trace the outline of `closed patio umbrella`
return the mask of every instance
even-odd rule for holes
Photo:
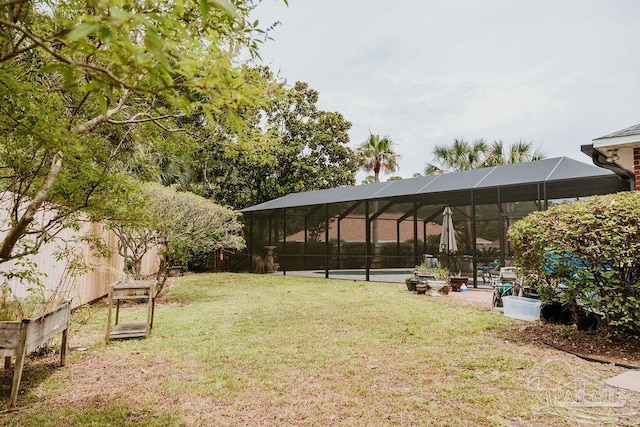
[[[446,206],[443,212],[442,228],[440,240],[440,252],[448,255],[457,251],[458,250],[455,236],[455,232],[453,227],[452,214],[450,207]]]

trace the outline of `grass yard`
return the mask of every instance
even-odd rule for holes
[[[633,424],[640,405],[637,394],[621,393],[614,400],[624,406],[613,408],[565,404],[582,398],[597,403],[613,397],[603,394],[602,380],[624,371],[619,368],[591,363],[549,348],[517,343],[514,331],[521,322],[461,303],[450,297],[428,297],[411,294],[398,285],[337,280],[234,274],[201,274],[175,278],[169,294],[158,302],[153,330],[149,339],[117,341],[104,345],[107,311],[104,302],[75,312],[67,367],[57,368],[55,355],[30,359],[25,368],[17,411],[3,412],[1,420],[4,425],[28,426],[101,425],[321,425],[574,425],[579,421],[606,421]],[[10,391],[10,372],[2,372],[2,397],[7,402]],[[143,316],[145,309],[131,306],[122,312]],[[579,384],[582,397],[571,394]]]

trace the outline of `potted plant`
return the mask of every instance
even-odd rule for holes
[[[406,278],[405,281],[407,288],[407,290],[411,292],[415,292],[416,291],[416,287],[419,282],[419,280],[414,276],[413,276]]]
[[[427,288],[432,290],[432,295],[437,295],[438,291],[446,295],[449,290],[448,284],[449,276],[449,270],[442,267],[432,267],[425,264],[420,265],[416,265],[414,269],[414,276],[418,279],[418,283],[416,285],[416,291],[419,293],[426,293]]]

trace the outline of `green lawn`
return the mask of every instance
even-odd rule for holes
[[[126,340],[103,344],[107,312],[104,303],[75,313],[70,345],[84,349],[70,351],[67,367],[55,368],[55,357],[31,360],[25,370],[18,411],[4,413],[2,423],[10,425],[339,425],[572,425],[580,414],[548,404],[549,393],[537,389],[542,380],[550,380],[558,387],[574,382],[578,373],[596,381],[621,372],[617,368],[595,365],[546,348],[540,348],[514,343],[513,327],[519,322],[448,298],[413,295],[397,285],[348,281],[234,274],[188,275],[175,280],[167,297],[158,304],[153,332],[147,340]],[[143,316],[143,307],[128,307],[123,314]],[[3,398],[8,399],[10,376],[3,376]]]

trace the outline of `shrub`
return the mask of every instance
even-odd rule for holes
[[[400,242],[399,251],[398,250],[398,244],[394,242],[392,243],[384,243],[380,245],[380,254],[382,257],[382,267],[387,268],[395,268],[410,267],[414,265],[414,246],[413,241]],[[422,242],[419,242],[419,247],[422,247]]]
[[[342,268],[366,268],[366,243],[362,242],[343,242],[341,246]],[[371,248],[371,254],[373,251]]]
[[[537,282],[541,297],[545,302],[560,301],[568,305],[578,322],[585,311],[600,314],[602,323],[616,333],[640,333],[640,300],[638,282],[640,275],[640,192],[628,192],[604,196],[597,196],[586,200],[555,206],[546,211],[536,212],[519,221],[511,227],[509,234],[516,257],[516,265]]]

